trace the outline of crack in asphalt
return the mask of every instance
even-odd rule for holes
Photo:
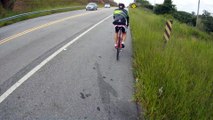
[[[104,76],[102,76],[99,65],[97,62],[95,64],[97,73],[97,77],[99,89],[100,94],[101,98],[101,102],[102,102],[104,106],[104,110],[108,113],[108,120],[112,120],[111,109],[111,104],[110,95],[111,93],[114,97],[118,97],[118,94],[112,86],[104,81],[104,78],[107,78]]]

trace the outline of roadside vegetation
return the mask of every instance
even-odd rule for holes
[[[25,16],[17,19],[4,22],[0,22],[0,27],[20,21],[28,19],[37,17],[51,14],[61,12],[72,11],[70,10],[84,9],[86,4],[89,2],[95,2],[99,4],[100,6],[104,6],[101,4],[107,3],[111,3],[109,4],[114,5],[116,4],[112,1],[108,0],[102,0],[102,2],[101,2],[98,0],[0,0],[0,19],[12,16],[23,13],[30,12],[46,10],[61,9],[60,10],[56,10],[32,15]],[[62,9],[60,8],[67,8],[69,7],[71,9]],[[75,7],[78,6],[80,7]]]
[[[43,12],[39,13],[25,16],[20,17],[12,20],[0,22],[0,27],[8,25],[21,21],[29,19],[38,17],[52,14],[57,13],[63,12],[77,10],[85,8],[83,7],[85,6],[73,7],[69,6],[70,8],[63,9],[62,7],[57,8],[53,8],[57,10],[49,9],[43,9],[46,10],[51,10],[53,11]],[[19,13],[9,12],[8,15],[10,14],[10,16],[16,15],[21,13]]]
[[[13,2],[9,2],[13,5],[5,5],[2,3],[0,3],[0,7],[1,11],[0,14],[0,18],[4,18],[9,16],[19,14],[17,13],[22,13],[35,11],[42,10],[47,10],[51,9],[67,7],[78,6],[86,4],[86,0],[78,0],[80,1],[72,0],[40,0],[7,0],[10,1],[15,1]],[[8,6],[12,6],[13,7],[8,7]]]
[[[160,15],[164,14],[168,14],[172,16],[177,20],[182,23],[185,23],[191,26],[197,27],[197,28],[210,34],[213,34],[213,17],[210,12],[209,12],[206,10],[204,10],[202,14],[198,16],[199,18],[197,22],[196,20],[197,16],[193,10],[191,13],[190,13],[183,11],[178,11],[176,8],[176,4],[175,6],[172,2],[172,0],[164,0],[163,4],[157,4],[154,6],[150,4],[147,0],[136,0],[138,4],[139,4],[144,7],[154,12],[155,14]]]
[[[84,1],[81,0],[77,2],[74,0],[68,0],[70,1],[64,0],[35,0],[15,0],[17,1],[12,0],[10,1],[14,1],[13,5],[10,5],[11,7],[7,7],[8,5],[0,5],[0,19],[23,13],[36,11],[45,10],[59,9],[60,8],[70,7],[70,9],[65,9],[52,11],[36,14],[25,16],[13,20],[2,22],[0,22],[0,27],[3,26],[14,23],[20,21],[28,19],[37,17],[51,14],[60,12],[64,12],[73,10],[82,9],[84,8],[83,3],[82,3],[80,3]],[[82,7],[75,8],[75,7],[74,6],[79,6],[81,5]],[[86,2],[84,2],[84,3],[86,4]]]
[[[163,36],[166,20],[172,18],[172,16],[166,15],[158,16],[146,9],[138,8],[136,9],[130,9],[130,20],[133,43],[134,61],[133,59],[134,74],[136,81],[136,90],[135,99],[142,105],[143,113],[146,119],[151,120],[208,120],[213,119],[213,47],[213,37],[212,35],[194,28],[194,27],[181,23],[176,20],[174,20],[171,38],[164,48],[164,41]]]

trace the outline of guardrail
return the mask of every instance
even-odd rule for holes
[[[62,10],[71,9],[80,8],[84,6],[76,6],[74,7],[69,7],[56,9],[46,10],[41,11],[29,12],[20,14],[5,18],[1,19],[0,18],[0,22],[10,21],[11,20],[25,16],[37,14],[41,13],[50,12]]]

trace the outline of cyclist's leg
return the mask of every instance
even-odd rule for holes
[[[124,32],[122,38],[122,39],[123,44],[126,40],[126,32]]]
[[[122,30],[123,35],[122,36],[122,43],[124,43],[126,39],[126,29],[124,27]]]
[[[118,29],[119,31],[118,27],[115,27],[115,33],[114,38],[115,46],[117,46],[118,36]]]
[[[115,32],[114,38],[115,46],[116,46],[118,39],[118,33]]]

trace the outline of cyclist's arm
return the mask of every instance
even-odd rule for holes
[[[115,19],[115,11],[117,10],[114,10],[113,15],[113,19]]]
[[[124,9],[125,12],[127,16],[126,15],[127,25],[128,27],[129,23],[129,18],[128,11]]]

